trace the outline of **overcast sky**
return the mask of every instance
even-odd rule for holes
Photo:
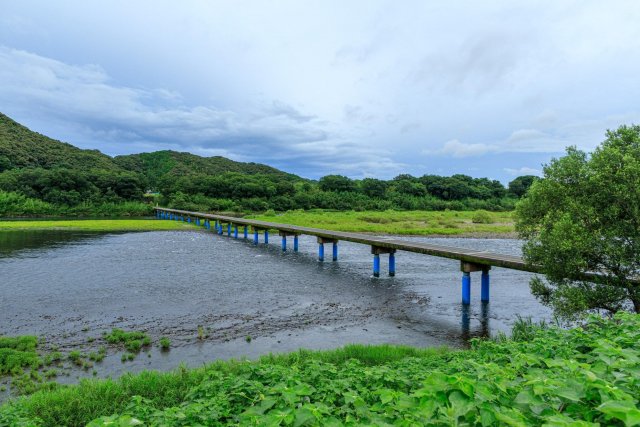
[[[449,175],[459,173],[508,181],[518,175],[539,173],[542,164],[562,154],[568,144],[590,151],[603,140],[605,131],[623,124],[640,123],[640,1],[465,1],[200,1],[0,0],[0,111],[39,132],[84,148],[96,148],[111,155],[170,149],[265,163],[313,179],[333,172],[359,178],[367,176],[390,178],[401,173]]]

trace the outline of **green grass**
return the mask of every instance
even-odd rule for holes
[[[387,211],[381,212],[369,211],[363,212],[292,211],[280,214],[251,215],[246,218],[338,231],[377,233],[405,235],[461,235],[484,234],[502,234],[515,232],[511,212],[490,212],[482,211],[483,223],[473,222],[479,211]]]
[[[126,350],[127,350],[131,353],[138,353],[143,347],[147,347],[151,345],[151,339],[146,333],[137,331],[130,331],[128,332],[114,327],[111,332],[104,334],[104,339],[111,344],[122,344]]]
[[[36,368],[40,366],[42,362],[38,355],[36,350],[37,346],[37,338],[33,336],[5,337],[0,336],[0,374],[21,374],[24,368]]]
[[[177,221],[160,220],[152,219],[93,219],[89,220],[58,220],[14,221],[0,221],[0,232],[7,231],[42,230],[72,230],[101,232],[118,231],[153,231],[176,230],[186,230],[195,228],[195,225]]]
[[[592,317],[583,326],[570,330],[521,322],[515,339],[473,340],[471,350],[458,351],[387,346],[351,346],[327,352],[301,351],[285,355],[266,356],[257,361],[235,361],[219,362],[197,369],[182,368],[168,373],[146,372],[136,375],[126,375],[117,380],[84,380],[76,386],[59,386],[53,390],[43,390],[0,407],[0,425],[65,426],[165,425],[170,426],[210,425],[371,425],[594,426],[598,425],[631,426],[640,424],[640,315],[620,313],[610,319]]]

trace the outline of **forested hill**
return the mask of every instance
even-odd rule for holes
[[[285,211],[295,209],[368,210],[398,209],[403,210],[510,210],[536,177],[526,176],[515,178],[507,188],[498,181],[459,174],[448,177],[426,174],[419,177],[403,174],[389,180],[370,178],[355,180],[339,175],[327,175],[314,182],[263,164],[237,162],[221,157],[203,157],[188,153],[165,151],[111,157],[96,150],[83,150],[32,131],[0,113],[0,216],[79,215],[145,215],[151,213],[153,204],[199,211],[237,211],[250,212],[270,210]]]
[[[229,172],[233,172],[252,175],[259,174],[276,176],[285,180],[298,181],[300,177],[263,164],[237,162],[220,156],[210,157],[203,157],[189,153],[164,150],[156,152],[117,156],[113,159],[118,165],[127,170],[143,174],[149,181],[151,185],[157,186],[163,177],[167,176],[178,177],[194,174],[203,175],[217,175]]]
[[[97,150],[83,150],[66,143],[61,142],[35,132],[16,122],[0,112],[0,172],[14,168],[37,167],[48,169],[59,167],[84,170],[92,168],[103,169],[121,169],[111,158]]]

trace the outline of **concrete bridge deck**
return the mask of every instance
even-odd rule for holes
[[[212,220],[219,235],[224,233],[224,223],[228,235],[234,237],[238,239],[238,227],[244,227],[243,237],[248,239],[248,230],[250,226],[254,234],[254,244],[258,244],[259,232],[263,233],[265,243],[268,243],[269,231],[276,230],[282,238],[282,249],[287,251],[287,236],[294,236],[294,251],[298,250],[298,235],[310,235],[318,237],[320,261],[324,261],[324,243],[333,244],[333,261],[338,259],[338,241],[346,241],[369,245],[374,256],[373,265],[373,273],[377,278],[380,273],[379,254],[389,254],[389,275],[395,275],[395,251],[405,251],[457,260],[461,262],[462,280],[462,304],[470,304],[471,272],[481,271],[481,301],[489,302],[489,270],[493,266],[535,273],[541,273],[541,268],[528,264],[520,257],[477,250],[401,240],[391,237],[380,237],[357,233],[343,232],[307,227],[226,216],[222,215],[155,207],[157,218],[194,222],[199,226],[204,219],[204,226],[210,230]],[[598,281],[602,279],[601,274],[585,272],[579,278],[588,281]],[[632,282],[640,284],[640,280],[633,277]]]

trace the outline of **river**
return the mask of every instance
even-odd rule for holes
[[[119,352],[111,351],[103,363],[96,365],[98,376],[118,375],[126,371],[174,368],[182,362],[194,367],[216,359],[254,357],[271,352],[288,352],[299,348],[326,349],[354,343],[465,347],[469,339],[508,331],[518,315],[531,317],[535,321],[551,319],[551,311],[538,303],[530,293],[528,283],[532,274],[497,268],[491,270],[491,303],[480,304],[479,273],[472,273],[472,303],[468,308],[461,306],[461,275],[457,261],[404,252],[397,253],[397,277],[385,276],[387,256],[382,256],[382,277],[372,278],[372,257],[368,246],[341,241],[339,262],[318,262],[316,237],[300,236],[300,253],[282,252],[277,237],[268,247],[202,230],[192,231],[101,234],[61,231],[0,233],[0,335],[34,334],[45,339],[44,350],[55,346],[67,351],[73,349],[92,350],[101,344],[101,333],[116,328],[147,331],[155,341],[166,335],[173,341],[170,352],[162,352],[155,346],[146,355],[121,364]],[[434,238],[411,237],[406,239],[520,255],[520,241],[504,239]],[[206,339],[198,339],[198,325],[207,334]]]

